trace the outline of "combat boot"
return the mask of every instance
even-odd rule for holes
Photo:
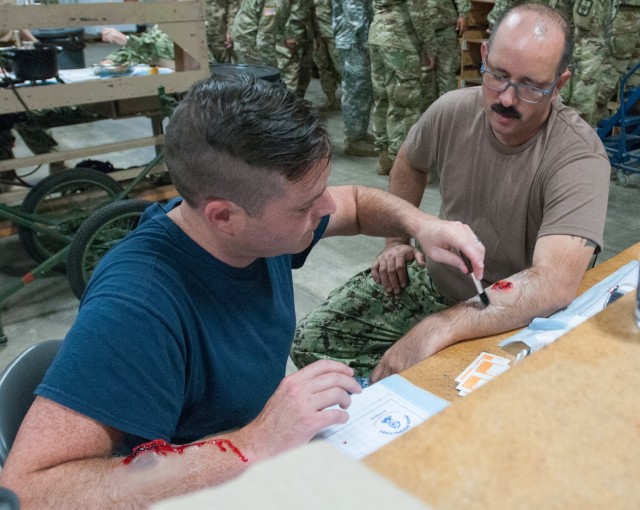
[[[321,112],[326,112],[337,111],[341,110],[341,105],[339,101],[333,96],[327,96],[325,103],[319,106],[318,109]]]
[[[377,154],[375,147],[372,143],[368,142],[363,138],[357,139],[349,138],[345,138],[344,147],[344,154],[348,156],[365,157],[375,157]]]
[[[376,140],[376,136],[371,133],[367,132],[364,136],[364,140],[368,142],[368,143],[375,144]]]
[[[387,150],[383,150],[378,153],[378,162],[377,166],[376,171],[378,175],[389,175],[394,162],[390,158]]]

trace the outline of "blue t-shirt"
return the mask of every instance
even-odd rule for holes
[[[315,233],[312,244],[304,253],[260,259],[241,269],[226,265],[208,253],[184,233],[165,213],[178,202],[174,201],[165,207],[155,204],[145,211],[138,228],[105,256],[94,273],[81,302],[79,313],[57,356],[36,393],[127,434],[124,446],[127,450],[144,441],[159,438],[180,444],[200,439],[204,436],[243,426],[257,416],[284,376],[295,325],[295,312],[291,269],[302,266],[310,249],[324,233],[329,217],[324,218]]]

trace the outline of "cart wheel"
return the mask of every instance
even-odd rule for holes
[[[80,168],[75,168],[47,177],[42,180],[29,191],[22,204],[22,211],[35,216],[34,222],[40,227],[49,230],[53,233],[72,237],[86,218],[94,211],[110,201],[122,191],[122,187],[112,178],[97,170]],[[25,226],[19,226],[18,232],[21,243],[26,252],[38,263],[43,262],[66,246],[69,242],[49,235],[45,232],[37,232]],[[53,269],[64,272],[66,265],[62,262]]]
[[[94,269],[104,254],[114,246],[130,232],[135,229],[143,212],[152,202],[142,200],[130,199],[115,202],[107,205],[97,211],[86,220],[77,231],[71,243],[67,263],[67,275],[70,286],[76,296],[80,299]]]
[[[630,184],[630,180],[629,175],[628,175],[624,172],[622,170],[618,170],[617,173],[617,182],[620,186],[625,187],[626,187]]]

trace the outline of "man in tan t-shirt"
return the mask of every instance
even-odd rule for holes
[[[331,293],[327,301],[299,322],[291,357],[299,368],[318,358],[335,358],[352,365],[358,376],[375,381],[404,369],[461,340],[495,334],[527,325],[534,317],[548,316],[572,301],[593,253],[602,247],[608,195],[610,167],[604,148],[594,131],[574,111],[557,101],[559,92],[570,76],[571,30],[557,11],[542,5],[526,4],[514,8],[493,31],[490,40],[482,45],[483,86],[453,91],[437,100],[412,128],[391,170],[390,191],[416,205],[421,202],[429,172],[436,172],[440,179],[441,218],[469,224],[486,248],[483,283],[491,304],[484,308],[469,277],[449,270],[431,260],[405,238],[386,239],[386,248],[376,259],[371,270],[359,274]]]

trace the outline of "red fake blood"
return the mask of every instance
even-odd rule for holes
[[[512,289],[513,285],[510,281],[506,280],[500,280],[492,285],[491,288],[493,290],[507,290]]]
[[[152,451],[160,455],[166,455],[172,453],[182,454],[185,449],[192,447],[200,447],[206,444],[214,444],[220,451],[225,452],[229,449],[244,462],[248,462],[248,460],[232,442],[226,439],[212,440],[204,441],[178,446],[174,446],[164,440],[158,439],[133,447],[131,454],[123,460],[123,464],[128,464],[134,460],[137,456],[148,451]]]

